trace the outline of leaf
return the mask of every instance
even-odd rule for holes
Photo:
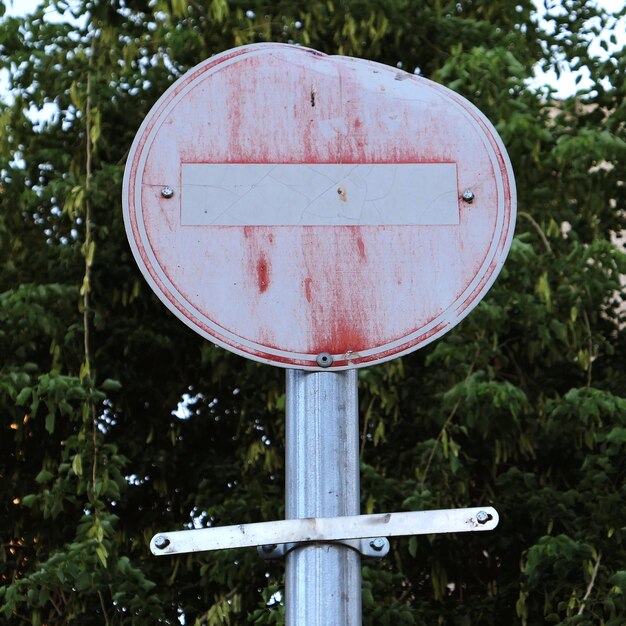
[[[90,292],[90,279],[88,274],[85,274],[83,278],[83,279],[80,291],[80,295],[82,296]]]
[[[29,494],[24,496],[21,500],[21,504],[26,507],[31,508],[36,504],[38,500],[38,496],[35,494]]]
[[[90,588],[92,583],[91,580],[91,576],[87,572],[83,571],[76,579],[75,584],[76,588],[79,592],[84,591]]]
[[[607,441],[611,443],[622,444],[626,444],[626,427],[616,427],[611,430],[607,436]]]
[[[82,99],[79,95],[78,87],[76,82],[72,81],[70,85],[70,98],[72,103],[76,108],[80,110],[83,108],[83,104]]]
[[[547,272],[543,272],[537,282],[535,287],[535,291],[541,301],[545,304],[548,311],[552,311],[552,294],[548,280]]]
[[[378,446],[381,441],[384,441],[385,437],[385,425],[383,420],[379,420],[377,424],[376,428],[374,432],[373,439],[374,446]]]
[[[112,379],[108,378],[103,381],[101,385],[102,390],[108,392],[114,392],[118,391],[122,389],[122,385],[119,381]]]
[[[95,147],[100,137],[101,133],[101,115],[99,109],[96,108],[91,110],[91,120],[92,124],[91,129],[91,142],[93,147]],[[91,264],[91,262],[88,263]]]
[[[96,553],[100,561],[104,568],[107,568],[107,561],[108,553],[104,545],[102,544],[98,544],[96,548]]]
[[[55,414],[51,412],[46,415],[45,422],[45,428],[48,433],[51,434],[54,432],[55,424]]]
[[[86,378],[90,376],[90,369],[89,364],[87,361],[83,361],[81,365],[79,376],[81,382],[83,382]]]
[[[32,395],[32,389],[29,387],[24,387],[17,396],[15,401],[18,406],[25,406],[30,399]]]
[[[54,476],[50,471],[46,470],[41,470],[35,479],[37,483],[42,484],[47,482],[53,478]]]
[[[448,441],[448,437],[447,430],[443,428],[441,435],[441,439],[443,456],[447,459],[449,454]]]
[[[86,255],[86,262],[88,266],[94,265],[93,264],[93,260],[95,252],[95,243],[96,242],[92,241],[89,244],[88,251]]]
[[[81,454],[76,454],[73,459],[72,462],[72,469],[75,475],[80,477],[83,473],[82,458]]]
[[[174,17],[182,17],[186,14],[187,10],[187,0],[172,0],[172,13]],[[212,3],[215,4],[215,2]]]

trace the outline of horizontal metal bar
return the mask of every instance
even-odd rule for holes
[[[346,539],[358,539],[372,537],[386,537],[457,532],[486,531],[494,530],[500,518],[493,507],[475,507],[469,508],[337,517],[295,519],[160,533],[154,536],[150,543],[151,552],[156,555],[176,554],[276,544],[295,543],[328,542]]]

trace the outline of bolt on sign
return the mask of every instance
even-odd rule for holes
[[[223,347],[254,360],[290,368],[312,370],[360,367],[386,361],[424,346],[450,330],[478,304],[498,275],[511,243],[515,216],[515,189],[512,168],[499,136],[484,115],[465,99],[439,84],[374,62],[325,54],[299,47],[274,43],[245,46],[214,56],[192,69],[163,94],[141,126],[128,157],[123,194],[125,223],[135,258],[152,288],[173,313],[202,336]]]

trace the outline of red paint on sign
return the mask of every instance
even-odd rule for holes
[[[307,277],[304,281],[305,293],[307,302],[311,303],[312,301],[312,286],[313,280],[311,277]]]
[[[324,55],[298,47],[276,44],[259,44],[236,49],[208,59],[176,82],[159,100],[142,125],[130,153],[124,181],[124,215],[131,246],[144,275],[167,306],[186,323],[208,339],[249,358],[290,367],[317,369],[316,356],[323,351],[333,354],[333,369],[378,363],[428,344],[458,323],[480,301],[497,276],[510,245],[515,213],[515,189],[508,157],[493,127],[469,102],[440,85],[372,62]],[[230,196],[249,181],[230,181],[228,186],[195,189],[199,203],[210,192],[227,216],[219,224],[182,224],[183,164],[294,164],[313,180],[327,175],[316,164],[372,165],[370,174],[355,172],[339,182],[329,180],[327,204],[312,203],[303,211],[340,211],[343,225],[303,225],[281,222],[293,206],[280,200],[286,193],[307,196],[299,181],[268,169],[265,186],[246,190],[268,225],[250,225]],[[375,168],[392,164],[435,165],[456,175],[453,197],[459,220],[437,221],[439,203],[425,176],[418,183],[402,182],[399,170],[381,180]],[[429,217],[405,223],[393,215],[405,205]],[[407,201],[384,204],[392,191]],[[160,195],[164,185],[175,189],[171,199]],[[461,199],[466,188],[475,194],[471,204]],[[198,205],[195,214],[202,215],[216,207]]]
[[[360,257],[364,260],[366,257],[365,250],[365,246],[362,238],[358,236],[357,241],[357,246]]]
[[[257,272],[259,293],[263,293],[267,291],[269,284],[269,268],[267,260],[265,257],[261,257],[257,263]]]

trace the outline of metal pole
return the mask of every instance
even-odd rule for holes
[[[286,519],[359,515],[360,511],[359,440],[357,370],[334,372],[307,372],[299,370],[287,370],[286,385]],[[361,626],[361,556],[355,549],[339,544],[318,543],[295,547],[286,557],[286,587],[285,592],[286,626]]]

